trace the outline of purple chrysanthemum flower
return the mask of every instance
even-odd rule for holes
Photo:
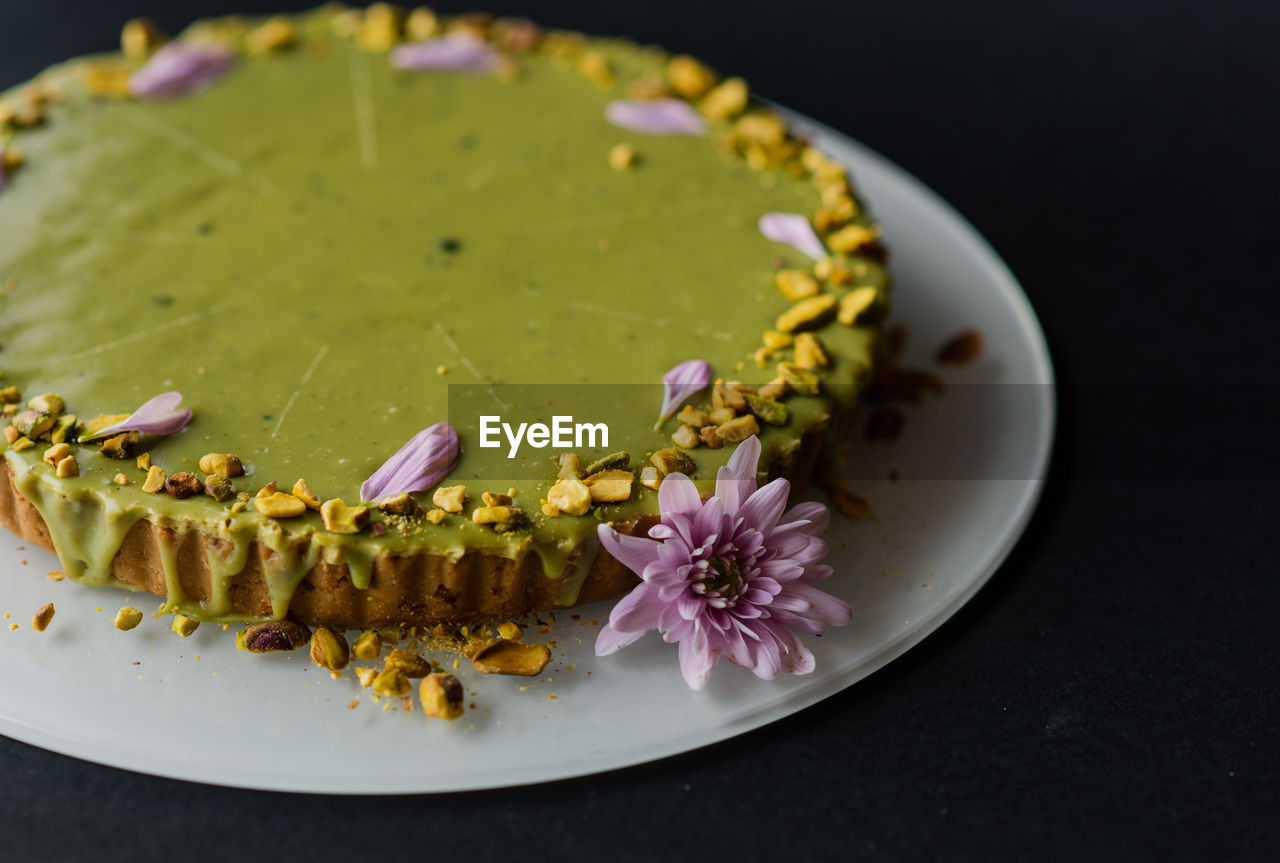
[[[754,436],[741,443],[726,467],[719,469],[715,494],[703,502],[692,480],[677,472],[667,476],[659,489],[660,523],[650,529],[648,538],[626,536],[603,524],[598,531],[604,547],[643,581],[614,607],[596,642],[596,654],[604,656],[632,643],[651,630],[659,630],[667,643],[678,642],[681,671],[691,689],[703,689],[720,656],[751,670],[761,679],[771,679],[780,671],[802,674],[814,670],[814,657],[794,633],[822,634],[827,626],[843,625],[852,618],[849,605],[813,586],[831,574],[831,567],[821,564],[828,547],[820,537],[829,522],[829,510],[819,502],[802,503],[784,512],[790,489],[787,479],[778,479],[757,490],[756,469],[762,447]]]

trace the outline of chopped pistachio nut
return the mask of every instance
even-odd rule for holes
[[[283,16],[274,16],[244,36],[244,45],[249,54],[262,55],[285,50],[293,46],[296,42],[297,35],[292,20]]]
[[[697,99],[707,93],[716,84],[716,76],[709,68],[693,57],[686,55],[678,55],[671,58],[667,66],[667,78],[675,92],[686,99]]]
[[[372,668],[356,668],[355,673],[361,687],[369,687],[377,677],[378,671]]]
[[[819,260],[814,267],[814,276],[833,285],[844,286],[852,284],[855,275],[843,260],[829,257]]]
[[[303,503],[308,509],[319,510],[321,507],[321,501],[311,490],[305,480],[300,478],[296,481],[291,490],[291,494]]]
[[[55,469],[56,475],[60,478],[67,478],[79,475],[79,465],[74,455],[68,455],[57,462]]]
[[[19,436],[9,444],[13,452],[21,452],[35,447],[35,442],[24,436]]]
[[[664,477],[673,473],[681,473],[690,477],[696,470],[696,464],[693,459],[678,449],[666,448],[654,452],[650,458],[651,463]]]
[[[37,610],[32,619],[31,625],[34,630],[38,632],[44,632],[53,619],[55,613],[55,609],[53,603],[46,603]]]
[[[463,716],[464,689],[457,678],[448,673],[438,672],[424,677],[419,687],[419,694],[424,714],[429,717],[451,721]]]
[[[769,425],[780,426],[785,425],[789,418],[789,410],[785,405],[773,400],[762,398],[756,395],[749,395],[747,398],[749,406],[753,414],[761,421]]]
[[[801,300],[780,315],[775,323],[776,329],[783,332],[792,332],[818,326],[825,322],[835,311],[838,299],[832,294],[823,294]]]
[[[508,640],[519,640],[523,634],[521,627],[517,624],[511,621],[507,621],[500,624],[495,628],[499,637]]]
[[[523,523],[527,517],[526,513],[518,507],[512,506],[483,506],[475,508],[472,512],[472,521],[477,524],[482,524],[492,525],[499,529],[505,529]]]
[[[217,501],[221,502],[231,498],[236,492],[234,487],[226,477],[219,474],[215,473],[206,475],[203,485],[205,494]]]
[[[671,437],[672,442],[685,449],[693,449],[700,445],[701,440],[696,429],[689,425],[682,425]]]
[[[131,484],[130,478],[126,475],[122,473],[117,473],[113,478],[113,482],[114,484],[123,486]]]
[[[366,51],[384,54],[396,45],[400,38],[404,16],[403,9],[388,3],[375,3],[367,8],[360,20],[359,27],[355,35],[357,44]]]
[[[129,631],[138,626],[141,621],[143,616],[141,612],[135,608],[128,606],[120,608],[113,619],[113,623],[116,628],[122,631]]]
[[[547,493],[547,502],[563,513],[574,516],[580,516],[585,514],[589,511],[592,501],[592,495],[590,490],[584,482],[576,477],[567,477],[556,482]]]
[[[358,660],[371,661],[377,659],[380,654],[382,646],[382,640],[380,634],[375,630],[367,630],[357,637],[351,648],[352,653]]]
[[[537,676],[551,660],[550,650],[544,645],[527,644],[519,641],[499,640],[483,648],[472,659],[475,669],[485,674]]]
[[[64,580],[66,576],[62,570],[49,571],[46,576],[50,581],[59,582]]]
[[[834,251],[847,254],[856,252],[863,247],[876,241],[880,233],[879,226],[874,226],[870,228],[856,224],[850,224],[827,236],[826,243]]]
[[[775,378],[774,380],[762,386],[758,393],[761,398],[770,399],[778,402],[788,394],[789,389],[785,380],[781,378]]]
[[[580,55],[577,62],[577,70],[579,74],[599,87],[604,88],[611,87],[615,81],[607,59],[603,53],[596,51],[587,51]]]
[[[582,478],[585,474],[580,459],[575,453],[562,453],[559,457],[558,463],[559,467],[557,479],[564,479],[568,477]]]
[[[332,672],[332,677],[339,678],[339,672],[349,664],[350,658],[349,647],[342,633],[332,628],[321,626],[313,633],[310,643],[309,655],[313,663]]]
[[[134,431],[129,431],[109,438],[102,443],[101,452],[105,457],[115,459],[127,459],[134,455],[140,441],[140,435]]]
[[[584,472],[587,477],[602,471],[615,469],[619,470],[627,468],[630,462],[630,456],[628,452],[620,451],[605,456],[589,465]]]
[[[410,493],[406,492],[378,504],[378,509],[386,514],[409,517],[416,517],[422,513],[422,509]]]
[[[243,465],[238,455],[227,453],[207,453],[199,459],[198,466],[200,471],[207,474],[219,474],[225,477],[230,478],[243,475],[244,471]]]
[[[780,350],[790,346],[793,342],[794,338],[791,334],[779,332],[775,330],[766,330],[763,335],[763,345],[771,350]]]
[[[735,127],[737,134],[748,141],[758,144],[766,148],[773,148],[780,147],[785,142],[787,134],[786,127],[781,118],[773,113],[760,111],[744,115],[737,122]]]
[[[732,419],[737,415],[737,411],[728,407],[717,407],[712,410],[709,415],[710,423],[717,426]],[[745,398],[743,401],[745,408]]]
[[[657,75],[646,75],[627,84],[625,91],[628,98],[638,100],[655,100],[669,96],[671,91],[664,79]]]
[[[656,490],[660,487],[663,477],[656,467],[652,465],[647,465],[642,468],[639,477],[641,485]]]
[[[698,409],[691,405],[686,404],[677,415],[676,419],[682,423],[697,428],[707,425],[710,421],[709,417],[706,412]]]
[[[466,498],[466,487],[462,485],[437,488],[433,494],[432,501],[436,506],[448,513],[462,513]]]
[[[426,520],[435,525],[438,525],[442,523],[446,517],[447,513],[443,510],[438,508],[434,508],[426,512],[425,516]]]
[[[747,414],[720,425],[717,430],[722,440],[735,443],[740,442],[759,433],[759,426],[755,416]]]
[[[4,428],[3,433],[7,443],[12,444],[16,442],[22,435],[17,429],[11,426],[9,426]]]
[[[152,20],[144,18],[138,18],[126,22],[121,31],[121,45],[122,53],[128,58],[138,60],[147,59],[166,39]]]
[[[336,534],[357,534],[368,524],[370,516],[370,509],[365,506],[347,506],[339,497],[325,501],[320,508],[320,514],[326,530]]]
[[[153,465],[147,470],[147,475],[142,486],[143,491],[150,494],[157,494],[165,487],[166,475],[164,470],[158,466]]]
[[[7,404],[15,404],[21,402],[21,391],[15,386],[0,388],[0,403]]]
[[[47,393],[32,398],[28,402],[27,406],[29,409],[56,416],[65,410],[65,402],[61,397],[53,393]]]
[[[179,613],[175,615],[171,627],[172,631],[181,637],[186,638],[193,634],[197,629],[199,625],[199,621]]]
[[[628,470],[614,469],[608,469],[591,474],[584,482],[590,492],[592,503],[613,503],[627,501],[630,497],[635,475]]]
[[[136,457],[136,465],[139,470],[147,471],[151,466],[151,458],[150,453],[145,452]]]
[[[84,63],[82,78],[84,88],[90,95],[121,98],[128,97],[131,93],[129,81],[132,69],[130,64],[124,62],[96,61]]]
[[[843,297],[839,302],[837,318],[842,324],[853,326],[878,303],[879,294],[876,288],[872,286],[863,286],[854,289]]]
[[[803,395],[816,395],[820,389],[820,381],[815,373],[796,364],[783,362],[778,364],[777,369],[779,376],[787,385],[791,389]]]
[[[745,110],[749,99],[749,91],[747,83],[741,78],[734,77],[724,81],[709,91],[699,104],[698,109],[706,117],[715,121],[726,121],[732,119]]]
[[[45,412],[33,410],[20,411],[11,421],[13,427],[17,429],[22,434],[33,439],[37,439],[42,435],[51,430],[54,423],[54,417]]]
[[[202,492],[203,488],[202,482],[189,472],[179,472],[171,475],[166,479],[165,488],[168,494],[176,499],[185,499]]]
[[[737,411],[745,408],[746,404],[743,395],[736,389],[728,385],[721,379],[716,379],[712,394],[712,402],[715,408]]]
[[[428,7],[422,6],[414,9],[410,12],[405,24],[405,29],[409,38],[416,41],[426,40],[442,34],[443,30],[440,20],[436,13]]]
[[[797,301],[817,295],[820,291],[820,287],[816,279],[812,275],[802,270],[784,269],[778,271],[775,277],[776,286],[788,300]]]
[[[247,511],[247,501],[237,499],[231,506],[229,510],[233,513],[239,513]]]
[[[371,684],[372,689],[380,695],[389,696],[399,696],[411,692],[412,686],[407,675],[400,668],[387,668],[377,674]]]
[[[63,414],[57,418],[53,427],[49,433],[49,440],[53,443],[63,443],[77,439],[74,432],[77,421],[77,417],[73,414]]]
[[[805,369],[812,369],[827,366],[829,362],[828,358],[820,342],[816,336],[810,333],[802,333],[797,336],[795,344],[795,363]]]
[[[237,649],[255,653],[290,651],[297,649],[308,643],[311,636],[311,630],[304,625],[291,620],[281,619],[264,621],[249,626],[237,633],[236,640]]]
[[[430,663],[415,652],[397,648],[391,651],[385,660],[384,669],[397,668],[410,678],[418,678],[426,676],[431,670]]]
[[[15,404],[4,404],[0,409],[0,417],[7,419],[11,419],[18,411],[18,406]]]
[[[46,449],[42,456],[43,461],[51,465],[55,465],[62,459],[70,454],[70,446],[65,443],[58,443]]]
[[[615,171],[624,172],[633,168],[639,163],[639,155],[635,148],[627,143],[620,143],[613,146],[609,151],[607,160],[610,167]]]
[[[306,510],[306,506],[302,501],[290,494],[276,492],[268,495],[259,494],[254,500],[254,504],[258,512],[268,517],[277,519],[290,518],[302,515]]]
[[[511,495],[486,491],[482,493],[482,501],[485,506],[507,506],[511,504],[512,500]]]

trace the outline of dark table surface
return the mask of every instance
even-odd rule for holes
[[[992,582],[935,635],[874,677],[792,718],[705,750],[622,771],[538,787],[438,797],[324,798],[223,789],[143,776],[78,761],[0,737],[0,857],[7,859],[138,859],[407,853],[446,859],[526,855],[606,859],[878,856],[886,858],[1256,858],[1280,848],[1277,553],[1276,322],[1259,301],[1280,284],[1275,196],[1280,66],[1275,54],[1280,3],[954,1],[950,2],[605,3],[489,2],[490,10],[685,49],[751,81],[758,91],[850,134],[912,171],[976,223],[1018,275],[1045,325],[1062,386],[1059,438],[1046,495],[1025,537]],[[73,54],[110,48],[124,18],[148,13],[171,31],[198,15],[293,3],[3,0],[0,4],[0,88]]]

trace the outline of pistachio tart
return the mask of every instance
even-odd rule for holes
[[[853,407],[871,375],[889,286],[878,229],[840,166],[798,137],[737,78],[726,78],[691,57],[479,14],[451,18],[379,4],[364,10],[330,6],[296,16],[205,20],[170,38],[143,21],[125,26],[120,52],[66,61],[0,97],[0,448],[0,524],[58,555],[70,579],[155,593],[167,609],[202,621],[283,618],[340,626],[480,622],[608,598],[634,585],[636,577],[599,547],[599,524],[638,534],[655,522],[663,477],[679,470],[706,493],[742,439],[759,436],[762,472],[806,482],[832,419]],[[410,453],[432,463],[406,483],[408,459],[380,472],[417,434],[443,423],[457,435],[454,448]],[[533,430],[558,416],[606,427],[561,447]],[[694,360],[708,379],[678,387],[664,411],[664,376]],[[160,420],[138,419],[164,396]]]

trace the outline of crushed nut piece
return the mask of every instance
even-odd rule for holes
[[[397,668],[410,678],[418,678],[423,677],[430,673],[430,663],[415,652],[397,648],[392,650],[385,660],[384,669]]]
[[[709,91],[699,104],[699,111],[708,118],[715,121],[726,121],[732,119],[745,110],[749,99],[749,90],[746,82],[741,78],[734,77],[724,81]]]
[[[654,452],[650,458],[651,463],[664,477],[673,473],[681,473],[687,476],[692,476],[696,471],[696,464],[692,458],[675,448],[666,448]]]
[[[171,627],[172,631],[184,639],[190,637],[197,629],[199,625],[199,621],[179,613],[174,615],[174,617]]]
[[[136,465],[139,470],[147,471],[151,466],[151,458],[150,453],[145,452],[136,457]]]
[[[79,475],[79,468],[78,463],[74,455],[68,455],[58,461],[55,470],[56,475],[60,478],[67,478]]]
[[[454,675],[438,671],[425,677],[418,688],[424,714],[430,717],[452,721],[463,715],[464,688]]]
[[[207,453],[199,459],[198,466],[200,471],[207,474],[219,474],[225,477],[230,478],[243,475],[244,471],[243,465],[238,455],[227,453]]]
[[[759,426],[755,416],[747,414],[720,425],[717,430],[721,439],[728,442],[737,443],[759,433]]]
[[[686,404],[677,415],[676,419],[682,423],[686,424],[695,428],[700,428],[710,423],[710,419],[707,413],[690,405]]]
[[[367,630],[357,637],[351,648],[352,653],[358,660],[371,661],[377,659],[382,649],[382,640],[377,630]]]
[[[290,494],[277,492],[265,495],[260,493],[254,499],[254,505],[258,512],[270,518],[280,519],[301,516],[306,510],[306,506],[302,501]]]
[[[718,424],[716,425],[708,425],[699,430],[699,436],[710,449],[720,449],[724,444],[724,440],[720,434]]]
[[[758,393],[761,398],[770,399],[776,401],[782,400],[788,393],[789,389],[785,380],[781,378],[776,378],[760,388]]]
[[[609,469],[596,472],[588,476],[584,482],[590,492],[592,503],[613,503],[626,501],[630,498],[632,484],[635,478],[633,473],[627,470],[615,469]]]
[[[70,446],[65,443],[61,443],[48,447],[42,455],[42,460],[51,465],[55,465],[64,458],[70,455]]]
[[[11,448],[14,452],[21,452],[35,447],[35,442],[24,436],[19,436],[9,444]]]
[[[378,509],[386,514],[409,517],[416,517],[422,513],[422,509],[414,498],[407,492],[378,504]]]
[[[777,371],[779,376],[787,385],[792,390],[803,395],[816,395],[820,390],[820,380],[815,373],[796,364],[786,362],[777,364]]]
[[[21,391],[15,386],[8,386],[0,389],[0,404],[18,404],[21,400]]]
[[[244,36],[244,44],[248,53],[258,55],[286,50],[296,44],[296,33],[292,20],[283,16],[274,16]]]
[[[687,449],[693,449],[700,445],[701,440],[696,429],[689,425],[683,425],[671,436],[671,440],[678,446]]]
[[[377,669],[361,667],[354,670],[361,687],[369,687],[377,677],[378,673]]]
[[[510,495],[486,491],[482,493],[482,500],[485,506],[507,506],[512,503],[512,499]]]
[[[312,491],[304,479],[301,478],[296,481],[291,490],[291,494],[303,503],[308,509],[319,510],[321,507],[321,501]]]
[[[462,512],[466,499],[466,487],[462,485],[437,488],[433,494],[432,500],[435,505],[446,512],[456,514]]]
[[[428,7],[417,7],[409,13],[405,26],[406,32],[410,39],[417,41],[429,39],[441,34],[443,30],[440,20],[436,13]]]
[[[51,581],[58,582],[64,580],[66,576],[64,571],[59,570],[55,570],[48,572],[46,577]]]
[[[837,298],[831,294],[822,294],[801,300],[779,316],[775,323],[776,329],[783,332],[790,332],[820,326],[834,313],[837,305]]]
[[[788,300],[797,301],[817,295],[820,291],[820,287],[816,279],[805,271],[784,269],[777,272],[775,282],[780,291]]]
[[[570,477],[582,478],[585,474],[579,457],[573,453],[562,453],[559,457],[559,470],[557,475],[557,479],[564,479]]]
[[[829,362],[828,358],[820,342],[816,336],[810,333],[802,333],[797,336],[795,344],[795,363],[805,369],[811,369],[827,366]]]
[[[628,467],[630,460],[629,453],[622,451],[609,454],[593,462],[585,469],[584,474],[588,477],[602,471],[616,469],[621,470]]]
[[[712,395],[712,403],[716,408],[729,409],[736,412],[746,408],[746,403],[742,394],[736,389],[725,384],[724,379],[716,379]]]
[[[646,465],[641,470],[639,479],[642,486],[656,490],[660,487],[663,477],[657,468],[651,465]]]
[[[614,80],[607,58],[599,51],[587,51],[580,56],[577,63],[577,69],[579,74],[599,87],[604,88],[612,87]]]
[[[472,512],[472,521],[477,524],[493,525],[500,530],[516,526],[523,523],[527,519],[527,515],[521,508],[513,506],[484,506],[475,508]]]
[[[772,350],[780,350],[790,346],[793,342],[794,338],[791,334],[779,332],[775,330],[766,330],[763,335],[763,342],[766,347]]]
[[[213,499],[220,502],[228,499],[235,495],[235,488],[227,478],[219,474],[214,473],[206,476],[203,485],[204,492]]]
[[[147,470],[147,475],[142,486],[143,491],[150,494],[157,494],[165,487],[166,477],[165,471],[158,466],[153,465]]]
[[[697,99],[707,93],[716,84],[716,76],[709,68],[696,59],[687,55],[678,55],[670,59],[667,68],[667,78],[675,92],[686,99]]]
[[[426,520],[435,525],[441,524],[444,520],[447,514],[444,510],[437,508],[433,508],[425,514]]]
[[[156,49],[165,42],[165,38],[157,26],[151,19],[139,18],[126,22],[121,31],[121,43],[122,53],[128,58],[137,60],[146,59]]]
[[[283,619],[265,621],[249,626],[237,633],[236,640],[237,649],[255,653],[291,651],[301,647],[309,642],[312,633],[307,626],[291,620]]]
[[[45,412],[33,410],[25,410],[16,414],[11,421],[13,427],[17,429],[21,434],[34,440],[51,430],[55,420],[53,416]]]
[[[29,409],[56,416],[62,413],[65,409],[65,402],[61,397],[53,393],[47,393],[31,398],[27,405]]]
[[[576,477],[571,476],[557,481],[550,489],[547,494],[547,502],[560,511],[573,516],[580,516],[585,514],[589,511],[592,500],[592,495],[590,490],[584,482]]]
[[[400,39],[404,17],[403,9],[388,3],[375,3],[367,8],[359,23],[359,27],[355,35],[357,44],[366,51],[378,53],[385,53],[395,46]]]
[[[509,640],[517,641],[522,637],[523,631],[519,625],[511,621],[507,621],[498,625],[496,629],[499,637]]]
[[[22,436],[19,431],[11,426],[8,426],[4,428],[3,434],[7,443],[12,444]]]
[[[339,671],[346,667],[350,660],[350,650],[347,642],[342,633],[335,629],[325,626],[320,626],[312,634],[310,642],[310,657],[313,663],[320,667],[333,671]]]
[[[113,459],[126,459],[132,457],[137,450],[140,440],[139,432],[129,431],[109,438],[102,443],[101,452],[105,457]]]
[[[34,630],[38,632],[42,632],[46,630],[53,618],[55,613],[55,609],[53,603],[46,603],[38,609],[33,616],[31,625]]]
[[[372,689],[380,695],[389,696],[399,696],[411,692],[412,686],[407,675],[400,668],[386,668],[374,677],[371,684]]]
[[[532,645],[517,641],[502,640],[493,643],[478,652],[472,659],[475,668],[485,674],[493,674],[527,676],[537,676],[545,667],[551,658],[549,649],[543,645]]]
[[[789,418],[789,409],[781,403],[754,395],[748,395],[747,400],[752,413],[761,421],[767,424],[777,426],[785,425]]]
[[[833,251],[846,254],[855,253],[860,249],[875,242],[881,232],[877,225],[870,228],[856,224],[849,224],[827,236],[827,244]]]
[[[113,623],[118,630],[125,631],[129,631],[138,626],[143,617],[142,613],[135,608],[128,606],[120,608],[113,619]]]
[[[710,423],[714,425],[719,425],[732,419],[737,415],[737,411],[731,408],[725,407],[717,407],[711,411],[709,415]]]
[[[814,267],[814,275],[832,285],[845,286],[852,284],[854,275],[844,260],[829,257],[819,260]]]
[[[621,172],[627,171],[638,165],[639,157],[638,153],[633,146],[627,143],[619,143],[612,147],[608,154],[608,164],[613,170]]]
[[[189,472],[179,472],[169,476],[165,482],[165,488],[169,495],[177,499],[184,499],[200,493],[203,488],[201,481]]]
[[[320,508],[320,512],[326,531],[337,534],[353,534],[358,533],[369,523],[370,511],[367,506],[347,506],[339,497],[325,501]]]
[[[850,326],[854,325],[870,310],[878,304],[879,294],[876,288],[872,286],[863,286],[854,289],[840,299],[837,319],[842,323]]]
[[[130,478],[126,475],[122,473],[117,473],[113,478],[113,482],[114,484],[123,486],[131,484]]]

